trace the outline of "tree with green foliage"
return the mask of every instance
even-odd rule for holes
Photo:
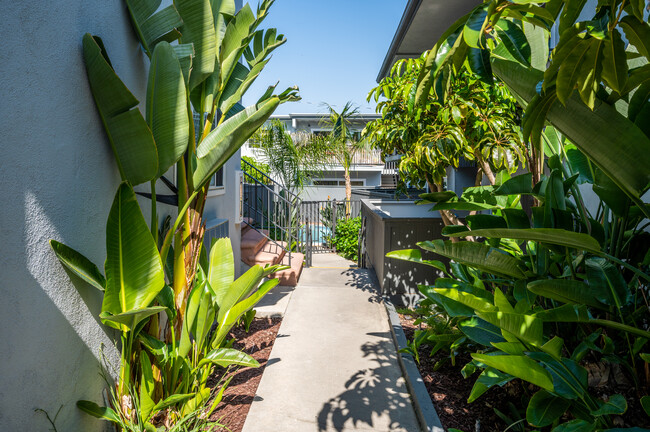
[[[650,243],[647,231],[650,206],[641,199],[650,187],[650,131],[648,127],[650,68],[650,30],[644,1],[610,0],[592,2],[568,0],[528,1],[487,0],[453,24],[429,53],[417,81],[414,104],[425,105],[432,93],[443,99],[452,98],[447,82],[466,65],[484,80],[500,79],[524,107],[523,136],[530,141],[534,162],[529,173],[514,177],[478,194],[471,187],[460,196],[423,195],[436,209],[473,208],[491,210],[493,214],[467,216],[468,227],[450,227],[444,233],[453,238],[485,238],[485,243],[434,240],[420,243],[420,248],[452,260],[449,268],[439,261],[423,260],[420,250],[397,251],[393,257],[433,266],[445,274],[432,285],[419,287],[429,305],[452,321],[462,333],[452,345],[457,348],[466,343],[473,360],[462,369],[464,377],[480,372],[469,398],[472,402],[493,386],[526,382],[540,388],[524,402],[525,420],[533,427],[561,431],[636,431],[648,423],[648,417],[624,418],[631,404],[650,415],[650,355],[646,354],[649,332]],[[636,389],[634,395],[612,394],[604,401],[588,382],[589,368],[593,364],[621,371],[618,378]],[[585,206],[577,184],[589,185],[600,201],[590,210]],[[530,216],[518,205],[522,195],[533,195],[537,200]],[[550,31],[559,28],[559,43],[549,51]],[[625,424],[614,427],[623,417]]]
[[[447,168],[457,168],[461,159],[476,161],[479,168],[476,179],[476,186],[480,185],[484,174],[493,186],[496,180],[495,172],[504,171],[511,174],[532,158],[521,137],[519,120],[520,108],[503,84],[493,82],[488,84],[464,69],[455,77],[449,77],[447,99],[438,98],[432,91],[420,104],[415,104],[416,81],[424,64],[426,53],[418,59],[399,60],[393,67],[389,76],[383,79],[367,98],[378,100],[377,111],[383,117],[367,124],[364,134],[374,147],[379,148],[384,156],[395,154],[402,155],[399,167],[401,178],[418,187],[428,187],[433,192],[443,192]],[[443,218],[446,223],[459,223],[449,211],[443,211]]]

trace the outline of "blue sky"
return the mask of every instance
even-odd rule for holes
[[[268,86],[280,81],[277,89],[281,91],[290,86],[298,85],[303,101],[283,104],[277,109],[276,114],[324,112],[321,102],[326,102],[339,109],[348,101],[355,103],[362,113],[374,113],[375,104],[366,102],[367,93],[376,85],[375,80],[405,7],[407,0],[276,0],[263,24],[264,28],[274,27],[287,38],[287,42],[274,51],[272,59],[244,97],[245,106],[254,103]]]

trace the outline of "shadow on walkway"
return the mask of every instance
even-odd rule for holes
[[[369,335],[384,338],[380,342],[366,342],[361,348],[363,355],[376,363],[377,367],[361,370],[353,374],[345,384],[347,390],[324,404],[318,416],[317,423],[319,432],[336,430],[340,432],[349,428],[359,428],[363,429],[374,428],[381,430],[409,430],[410,421],[402,422],[403,412],[411,410],[411,403],[404,383],[395,372],[399,369],[394,349],[388,333],[369,333]],[[382,418],[381,425],[374,422],[379,418],[388,416],[388,421]]]
[[[379,284],[373,271],[368,270],[366,269],[352,268],[342,273],[351,279],[344,285],[349,286],[370,294],[367,302],[376,303],[381,303],[382,299],[379,288]]]

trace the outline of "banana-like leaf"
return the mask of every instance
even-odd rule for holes
[[[223,238],[217,240],[212,246],[210,250],[210,262],[208,274],[208,281],[213,293],[216,304],[220,307],[233,284],[235,275],[234,270],[234,257],[231,242],[229,238]]]
[[[496,385],[502,386],[514,379],[514,376],[503,373],[493,368],[489,367],[483,371],[475,382],[468,399],[468,403],[472,403],[474,401],[492,387]]]
[[[453,237],[457,237],[478,236],[488,238],[508,238],[518,240],[534,241],[551,244],[559,245],[592,252],[600,253],[600,245],[597,240],[587,234],[573,232],[561,229],[547,228],[530,228],[528,229],[487,229],[468,231],[450,234]]]
[[[198,410],[199,408],[203,407],[210,396],[211,392],[211,388],[204,388],[196,393],[193,398],[189,399],[184,405],[181,413],[182,416],[186,416],[191,414]]]
[[[155,384],[153,373],[152,366],[148,356],[146,353],[141,353],[140,357],[141,375],[140,392],[139,397],[140,409],[140,413],[142,421],[147,422],[155,406],[154,398]]]
[[[157,43],[161,41],[171,42],[179,38],[180,34],[177,29],[181,26],[182,21],[177,11],[173,6],[169,6],[159,11],[158,10],[162,0],[124,0],[129,11],[132,23],[146,54],[151,57]]]
[[[434,290],[436,293],[449,298],[466,306],[467,306],[477,312],[495,312],[499,309],[490,302],[483,298],[470,293],[464,292],[457,289],[449,288],[435,288]]]
[[[639,336],[643,338],[650,339],[650,332],[641,329],[617,322],[609,320],[592,318],[585,305],[577,305],[567,304],[553,309],[549,309],[536,313],[535,316],[545,322],[575,322],[590,323],[611,328],[616,330],[625,332]]]
[[[110,408],[106,407],[101,407],[95,403],[91,401],[83,400],[79,400],[76,404],[78,408],[87,413],[97,418],[109,421],[120,424],[120,418],[116,412]]]
[[[75,250],[65,245],[54,240],[50,240],[50,244],[57,257],[63,265],[75,274],[99,290],[104,292],[106,281],[104,277],[95,264],[94,264],[84,256]]]
[[[156,412],[185,401],[195,396],[195,393],[191,393],[187,394],[174,394],[165,399],[158,402],[153,409],[152,412]]]
[[[194,89],[213,73],[215,69],[215,59],[217,54],[216,35],[214,25],[215,18],[211,6],[210,0],[174,0],[174,3],[184,23],[180,29],[182,35],[179,41],[183,44],[192,43],[194,47],[193,67],[190,75],[189,86],[190,90]]]
[[[450,241],[434,240],[417,243],[420,247],[451,259],[490,273],[521,279],[526,278],[521,268],[524,265],[518,259],[514,258],[486,245],[473,242],[463,242],[453,243]]]
[[[193,175],[194,184],[197,189],[203,186],[212,176],[270,116],[281,102],[280,98],[275,96],[261,104],[252,106],[225,121],[209,133],[207,137],[203,140],[197,149],[198,158],[197,167]]]
[[[552,392],[554,390],[552,378],[548,371],[537,363],[537,362],[526,356],[500,355],[495,355],[472,353],[472,358],[486,365],[494,368],[502,372],[509,374],[538,386],[544,389]]]
[[[506,181],[494,191],[494,195],[504,195],[527,194],[532,194],[532,173],[525,173],[527,174],[518,175],[511,178]]]
[[[134,330],[143,320],[153,315],[165,310],[165,307],[159,306],[150,307],[137,309],[133,309],[117,314],[112,314],[111,312],[105,311],[101,312],[99,316],[105,324],[108,321],[119,324],[122,329]]]
[[[587,370],[574,361],[567,358],[562,358],[558,360],[546,353],[540,352],[531,352],[527,355],[533,359],[542,363],[550,373],[553,379],[553,390],[548,390],[562,397],[573,400],[583,397],[587,390],[587,381],[588,375]]]
[[[598,103],[593,111],[588,108],[575,95],[566,100],[566,107],[555,103],[548,111],[547,120],[557,128],[629,195],[638,199],[646,190],[650,182],[650,172],[647,168],[650,164],[650,139],[634,124],[617,112],[616,108],[605,103]],[[524,101],[529,102],[536,94],[536,85],[543,79],[543,73],[532,69],[528,69],[517,63],[494,59],[492,64],[494,73],[516,94]]]
[[[139,102],[122,82],[113,69],[108,59],[102,42],[100,38],[85,34],[83,38],[83,48],[84,58],[91,90],[119,168],[122,179],[135,185],[149,181],[154,178],[158,170],[158,158],[152,133],[137,107]]]
[[[217,298],[215,298],[218,308],[218,315],[217,320],[219,323],[223,322],[225,316],[232,307],[236,305],[239,301],[243,299],[256,288],[257,288],[262,280],[264,271],[262,267],[258,265],[252,267],[245,273],[233,282],[226,291],[220,291]]]
[[[233,307],[229,308],[223,317],[219,322],[217,333],[214,340],[213,347],[214,348],[218,347],[223,341],[232,327],[242,315],[252,308],[274,287],[279,283],[279,279],[273,279],[263,283],[255,292],[245,299],[234,305]]]
[[[613,394],[615,395],[610,396],[607,402],[598,400],[599,408],[590,412],[593,416],[616,415],[621,415],[625,413],[628,407],[626,399],[622,395],[618,394]]]
[[[228,24],[225,33],[219,54],[219,62],[221,66],[221,70],[222,84],[225,85],[230,78],[236,64],[240,59],[244,51],[254,36],[256,21],[254,14],[249,5],[245,4]]]
[[[459,329],[470,339],[473,341],[488,347],[495,343],[506,342],[503,337],[499,328],[477,317],[473,317],[464,321],[463,321],[458,324]]]
[[[249,355],[236,349],[226,348],[218,348],[213,350],[202,359],[197,366],[198,369],[209,363],[216,364],[222,367],[227,367],[231,365],[236,365],[256,368],[260,366],[258,361]]]
[[[561,416],[564,414],[571,404],[570,400],[565,399],[551,394],[545,390],[539,390],[531,398],[526,411],[526,420],[535,427],[544,427],[550,425]]]
[[[187,108],[186,92],[182,69],[173,47],[166,42],[161,42],[155,48],[152,56],[148,80],[146,112],[147,121],[153,133],[158,155],[158,168],[157,177],[161,177],[169,168],[177,162],[187,149],[189,138],[189,119]]]
[[[519,339],[525,342],[538,347],[543,344],[543,322],[531,315],[513,313],[497,312],[479,312],[476,313],[480,318],[514,335]]]
[[[574,280],[554,279],[546,279],[544,280],[539,280],[528,283],[527,288],[532,292],[538,295],[565,303],[578,304],[584,304],[601,309],[609,310],[598,299],[603,297],[608,298],[608,294],[606,291],[599,294],[595,292],[599,289],[588,285],[583,282]]]
[[[418,249],[409,249],[403,250],[392,251],[386,254],[386,258],[393,258],[406,261],[423,264],[433,267],[445,273],[446,273],[446,266],[441,262],[437,260],[426,260],[422,259],[421,251]]]
[[[192,344],[192,329],[195,325],[195,321],[199,312],[201,304],[205,297],[207,288],[204,280],[202,284],[196,286],[192,291],[187,301],[186,309],[178,347],[178,353],[179,357],[186,357],[190,351]]]
[[[106,238],[107,257],[105,266],[106,286],[102,308],[102,312],[118,315],[129,311],[147,308],[164,286],[164,275],[162,263],[156,244],[144,219],[132,188],[127,182],[120,184],[107,221]]]

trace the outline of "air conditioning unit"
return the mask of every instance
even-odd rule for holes
[[[240,224],[243,222],[244,210],[243,212],[244,194],[244,179],[242,171],[235,171],[235,183],[237,190],[236,198],[235,215],[235,224]]]

